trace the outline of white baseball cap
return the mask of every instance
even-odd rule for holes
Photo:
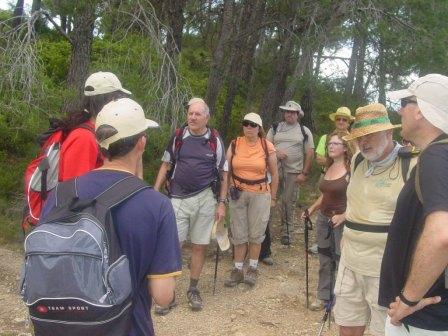
[[[304,113],[301,107],[297,102],[293,101],[287,101],[285,105],[279,106],[280,109],[288,111],[294,111],[298,112],[301,117],[305,116],[304,115]]]
[[[228,237],[228,229],[221,225],[218,229],[218,225],[216,221],[215,221],[213,226],[212,229],[211,235],[211,239],[216,239],[216,240],[221,251],[225,251],[229,249],[230,247],[230,241]]]
[[[243,119],[243,120],[247,120],[252,122],[255,123],[261,127],[264,125],[262,125],[262,121],[261,116],[255,113],[251,112],[251,113],[246,114]]]
[[[394,91],[388,93],[388,98],[392,100],[398,100],[409,97],[414,96],[416,97],[419,108],[426,120],[427,120],[434,126],[448,134],[448,77],[438,74],[429,74],[419,78],[415,81],[406,89]]]
[[[84,90],[84,96],[94,96],[102,94],[105,94],[117,91],[120,91],[130,95],[133,93],[123,88],[121,83],[116,75],[110,72],[97,72],[90,75],[87,79],[85,83]]]
[[[158,123],[145,117],[144,111],[140,105],[131,99],[127,98],[123,98],[106,104],[96,117],[95,128],[97,130],[102,126],[106,126],[113,127],[116,131],[116,133],[106,139],[102,139],[99,142],[100,147],[108,149],[111,144],[121,139],[135,135],[145,131],[146,129],[159,127]]]

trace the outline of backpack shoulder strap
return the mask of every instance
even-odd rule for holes
[[[275,121],[272,125],[273,132],[273,136],[276,134],[278,126],[278,123],[276,122]]]
[[[356,156],[354,162],[354,167],[353,172],[355,172],[355,171],[359,165],[364,159],[364,158],[361,153],[360,151]]]
[[[95,198],[98,203],[102,204],[105,208],[110,209],[118,205],[127,199],[131,197],[143,189],[150,188],[150,186],[144,182],[144,181],[133,175],[130,175],[116,182],[103,192]]]

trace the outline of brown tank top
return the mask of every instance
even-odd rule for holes
[[[323,195],[322,201],[320,209],[323,214],[328,217],[338,214],[344,213],[346,209],[347,200],[346,191],[348,184],[348,173],[343,176],[337,179],[333,180],[328,180],[322,179],[320,185],[319,183],[319,188]]]

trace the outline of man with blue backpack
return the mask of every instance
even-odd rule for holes
[[[140,105],[128,98],[123,98],[106,105],[96,117],[96,136],[104,158],[103,166],[70,181],[59,183],[46,203],[37,227],[25,239],[25,263],[21,288],[23,298],[29,308],[35,334],[39,336],[112,335],[155,335],[149,313],[152,301],[165,307],[174,299],[175,277],[181,273],[181,259],[174,213],[169,199],[157,192],[137,177],[147,140],[146,129],[159,126],[153,121],[145,118],[144,112]]]

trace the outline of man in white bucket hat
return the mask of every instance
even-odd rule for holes
[[[388,317],[386,324],[386,335],[448,335],[448,273],[446,268],[448,263],[448,106],[448,77],[437,74],[429,74],[414,81],[407,89],[391,92],[388,98],[401,101],[399,112],[402,122],[402,136],[410,141],[422,151],[416,168],[400,194],[398,199],[394,218],[390,226],[381,272],[379,304],[389,308]]]

